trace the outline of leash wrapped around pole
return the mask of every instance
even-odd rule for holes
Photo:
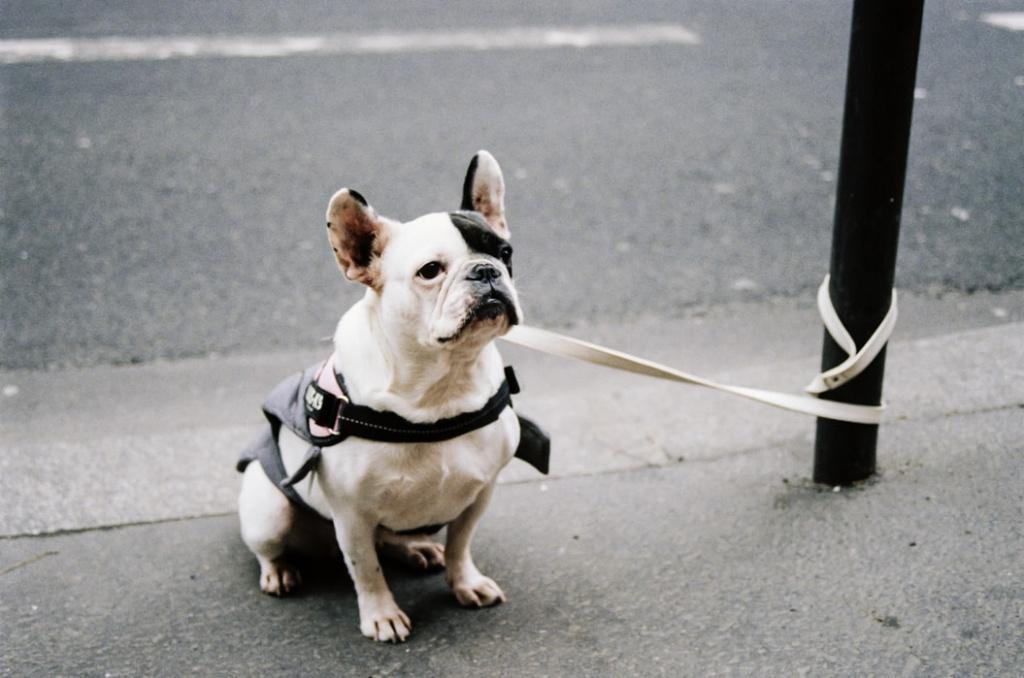
[[[861,424],[878,424],[882,421],[885,405],[860,405],[819,399],[808,395],[786,393],[719,383],[613,349],[538,328],[520,325],[513,328],[502,338],[507,342],[553,355],[575,359],[606,367],[671,381],[699,386],[735,395],[778,408],[818,417]],[[887,342],[896,321],[896,296],[894,292],[890,311],[869,341],[858,352],[851,339],[845,343],[840,342],[852,356],[846,362],[817,376],[808,387],[810,393],[823,392],[851,379],[864,369]],[[850,338],[828,299],[828,277],[822,287],[825,297],[824,303],[819,289],[819,309],[828,331],[834,336]],[[819,391],[812,390],[819,382],[826,386]]]
[[[897,307],[897,292],[893,290],[890,306],[885,316],[872,335],[859,350],[848,330],[843,324],[834,308],[829,292],[830,274],[826,276],[818,291],[817,298],[818,309],[826,329],[837,345],[850,356],[840,364],[817,375],[805,388],[806,392],[815,395],[838,388],[855,377],[868,367],[886,345],[895,326],[898,314]]]

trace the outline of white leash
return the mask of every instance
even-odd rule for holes
[[[811,396],[785,393],[719,383],[615,350],[546,330],[527,326],[516,326],[502,338],[508,342],[557,356],[572,358],[611,368],[677,382],[701,386],[736,395],[779,408],[825,418],[863,424],[877,424],[881,422],[885,406],[860,405],[823,400]],[[894,328],[897,315],[896,293],[894,289],[890,309],[878,328],[861,349],[857,350],[854,342],[836,314],[828,293],[829,278],[827,275],[818,292],[818,307],[824,323],[831,336],[850,356],[846,361],[818,375],[805,390],[816,395],[844,384],[865,369],[885,345]]]
[[[859,351],[849,333],[842,323],[832,304],[829,294],[829,286],[830,276],[826,276],[817,293],[817,303],[820,315],[827,330],[833,339],[849,356],[844,362],[817,375],[805,388],[806,392],[815,395],[837,388],[861,373],[874,359],[886,344],[895,326],[898,314],[897,307],[897,295],[894,288],[889,310],[875,331]]]

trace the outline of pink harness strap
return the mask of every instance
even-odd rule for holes
[[[336,376],[334,366],[334,356],[333,354],[323,363],[314,380],[318,387],[336,397],[348,402],[347,396],[343,393]],[[308,418],[309,432],[314,436],[321,437],[327,437],[338,433],[338,421],[335,421],[333,429],[317,424],[312,418]]]

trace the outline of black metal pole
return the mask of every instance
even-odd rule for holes
[[[894,278],[923,6],[923,0],[854,0],[830,271],[830,294],[837,313],[859,348],[869,338],[889,309]],[[813,478],[815,482],[845,486],[874,474],[878,427],[818,418]],[[885,358],[884,349],[866,370],[846,384],[820,397],[849,403],[880,404]],[[826,370],[842,362],[847,356],[826,332],[821,367]]]

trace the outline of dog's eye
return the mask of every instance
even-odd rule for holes
[[[441,263],[436,261],[432,261],[421,267],[417,273],[418,276],[424,279],[429,280],[435,278],[443,271],[443,267]]]
[[[504,244],[506,245],[501,246],[498,253],[500,259],[503,263],[508,271],[510,277],[513,273],[512,268],[512,256],[513,250],[510,245]]]
[[[505,245],[500,248],[499,253],[499,257],[503,263],[507,266],[511,264],[511,260],[513,251],[511,245]]]

